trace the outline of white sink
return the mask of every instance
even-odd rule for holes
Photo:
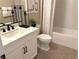
[[[30,27],[26,29],[26,28],[17,27],[16,29],[8,32],[2,33],[1,34],[1,38],[3,45],[4,46],[18,39],[23,37],[24,36],[34,31],[35,30],[39,29],[38,28]]]
[[[19,27],[15,29],[14,30],[3,33],[2,34],[1,36],[8,38],[12,38],[16,36],[20,35],[26,31],[26,29]]]
[[[25,28],[17,27],[19,28],[17,28],[14,30],[3,33],[1,33],[1,37],[3,45],[5,45],[14,41],[17,39],[21,38],[24,34],[26,32],[27,32]]]

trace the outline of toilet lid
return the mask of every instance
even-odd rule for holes
[[[49,35],[45,34],[42,34],[37,37],[40,39],[51,39],[53,38]]]

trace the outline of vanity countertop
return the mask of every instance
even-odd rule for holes
[[[11,43],[12,42],[13,42],[21,38],[26,35],[27,35],[32,32],[36,30],[38,30],[38,28],[34,27],[30,27],[25,29],[25,28],[18,27],[19,30],[15,29],[17,30],[12,31],[12,34],[10,33],[11,34],[5,33],[6,38],[5,36],[4,38],[4,34],[0,36],[2,37],[1,38],[3,46],[5,46]]]

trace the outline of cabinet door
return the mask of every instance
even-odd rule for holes
[[[6,54],[6,59],[23,59],[23,50],[24,52],[23,47],[22,45],[21,47],[19,47],[14,51],[7,55]]]
[[[34,39],[30,39],[27,43],[26,41],[27,51],[28,52],[24,55],[24,59],[33,59],[37,54],[37,39],[36,38],[32,38]]]
[[[0,37],[0,56],[4,54],[3,51],[3,47],[2,42]]]

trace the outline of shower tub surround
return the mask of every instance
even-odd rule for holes
[[[18,27],[18,29],[16,29],[13,31],[2,34],[1,37],[2,42],[4,51],[6,58],[7,59],[33,59],[37,54],[37,37],[39,33],[39,29],[34,27],[24,28]]]
[[[78,43],[77,32],[78,34],[77,30],[66,29],[64,28],[54,27],[54,31],[52,35],[53,35],[53,40],[52,40],[54,43],[62,45],[73,49],[78,50]]]

